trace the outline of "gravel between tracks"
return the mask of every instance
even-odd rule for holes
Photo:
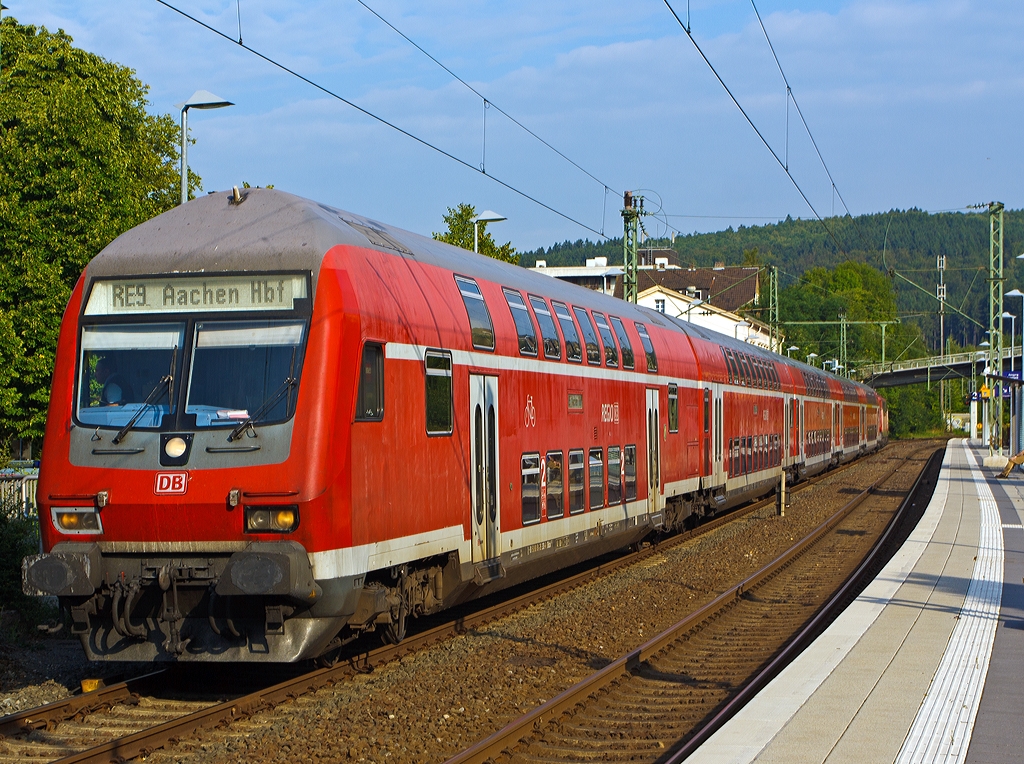
[[[796,538],[820,523],[860,490],[852,490],[853,477],[850,472],[827,477],[813,494],[796,494],[786,517],[778,518],[771,507],[670,550],[663,551],[634,566],[382,668],[232,725],[151,755],[148,761],[224,762],[243,758],[248,762],[289,760],[437,762],[445,759],[560,692],[628,650],[639,645],[787,549]],[[863,487],[884,474],[891,459],[920,447],[920,443],[897,443],[884,453],[858,464],[856,483]],[[907,489],[917,473],[906,478]]]

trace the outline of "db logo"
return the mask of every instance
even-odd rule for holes
[[[156,495],[182,495],[186,493],[188,484],[188,472],[161,472],[156,474],[155,486],[154,490]]]

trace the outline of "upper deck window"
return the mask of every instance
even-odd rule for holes
[[[573,309],[583,335],[586,349],[588,363],[592,365],[601,365],[601,351],[594,327],[586,310],[582,308],[574,306]]]
[[[209,321],[197,323],[185,414],[196,414],[196,427],[224,425],[236,426],[249,417],[256,417],[261,424],[284,421],[293,414],[301,365],[305,331],[305,321],[287,321],[255,320],[240,322]]]
[[[566,359],[572,362],[579,363],[582,359],[582,351],[578,335],[573,321],[568,309],[564,304],[557,302],[552,302],[552,306],[554,310],[565,341],[566,351]]]
[[[535,329],[527,307],[520,293],[517,291],[505,288],[503,291],[516,327],[520,354],[528,356],[537,356],[537,342]]]
[[[476,282],[466,277],[456,276],[454,277],[466,308],[470,323],[473,348],[479,349],[494,350],[495,345],[493,327],[489,313],[483,296]]]
[[[631,344],[622,322],[618,317],[611,316],[610,319],[618,339],[622,354],[623,369],[634,369],[634,356]]]
[[[640,337],[642,345],[645,351],[647,363],[647,370],[650,372],[656,372],[658,368],[656,354],[645,325],[636,321],[635,325]]]
[[[594,310],[593,315],[599,331],[604,346],[605,356],[605,362],[608,367],[614,368],[618,367],[618,352],[608,323],[604,315]]]
[[[164,378],[177,376],[184,341],[185,323],[163,323],[159,324],[121,324],[83,327],[79,371],[77,417],[83,424],[121,428],[145,407],[135,427],[141,428],[159,427],[165,414],[174,413],[175,403],[173,396],[176,387]],[[147,408],[144,404],[150,394],[154,395]]]
[[[542,337],[545,358],[556,360],[561,359],[561,343],[555,323],[544,299],[534,295],[528,295],[539,325]]]

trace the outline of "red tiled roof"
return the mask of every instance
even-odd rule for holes
[[[637,273],[637,292],[641,293],[655,285],[685,294],[690,287],[696,287],[710,304],[729,311],[734,311],[753,302],[759,293],[759,267],[740,267],[681,269],[640,269]],[[615,283],[615,296],[621,298],[623,294],[622,280],[620,276]]]

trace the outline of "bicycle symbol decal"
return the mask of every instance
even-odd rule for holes
[[[532,395],[527,397],[527,401],[524,414],[524,422],[526,427],[536,427],[536,413],[533,401]]]

